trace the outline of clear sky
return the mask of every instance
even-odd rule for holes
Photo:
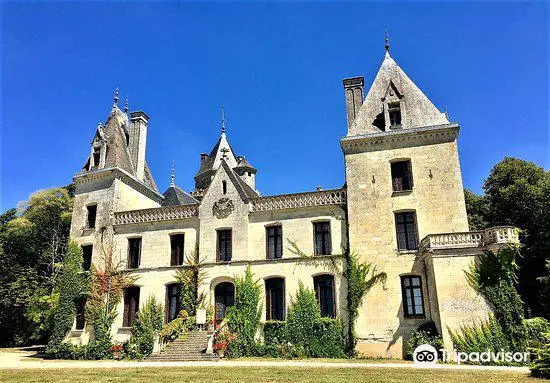
[[[220,134],[220,106],[225,105],[229,140],[234,150],[258,169],[257,187],[265,195],[338,187],[344,183],[344,161],[338,140],[347,132],[342,78],[363,75],[368,90],[384,56],[384,28],[389,28],[392,56],[440,110],[446,107],[452,120],[460,123],[460,156],[465,187],[478,191],[493,165],[506,156],[516,156],[550,168],[548,97],[549,5],[543,2],[379,3],[356,2],[292,3],[188,3],[30,2],[2,4],[2,64],[1,211],[14,206],[35,190],[70,183],[73,175],[84,165],[97,124],[105,121],[111,107],[114,88],[119,86],[122,104],[127,94],[131,110],[144,110],[150,117],[147,151],[148,162],[162,193],[169,184],[171,160],[176,162],[176,183],[190,192],[201,152],[209,152]]]

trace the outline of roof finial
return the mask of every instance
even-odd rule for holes
[[[444,107],[444,113],[447,120],[449,120],[449,115],[446,107]]]
[[[224,107],[222,104],[221,111],[222,116],[221,121],[221,129],[222,133],[225,133],[226,131],[225,118]]]
[[[127,113],[129,109],[128,98],[128,96],[126,96],[125,104],[124,108],[124,112]]]
[[[117,106],[119,97],[119,89],[120,88],[116,87],[114,98],[114,102],[113,106]]]
[[[389,54],[390,50],[389,38],[388,31],[389,30],[385,29],[385,49],[388,54]]]
[[[171,182],[170,186],[173,187],[175,186],[175,167],[174,160],[172,160],[171,175]]]

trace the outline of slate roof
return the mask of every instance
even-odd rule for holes
[[[348,132],[348,136],[361,134],[376,133],[382,131],[377,127],[373,123],[383,111],[383,105],[382,98],[384,98],[391,82],[396,89],[403,97],[404,116],[403,128],[412,128],[435,125],[448,124],[449,122],[444,113],[440,112],[435,106],[406,74],[398,65],[387,51],[386,55],[368,93],[355,119]]]
[[[163,206],[172,206],[181,205],[198,204],[199,201],[183,190],[176,185],[170,185],[170,187],[163,193],[164,197]]]
[[[225,154],[226,159],[234,168],[237,164],[236,155],[228,141],[225,132],[221,133],[220,137],[211,151],[207,156],[208,157],[204,160],[201,159],[201,164],[199,169],[195,177],[196,178],[206,173],[217,170],[220,166],[221,160],[224,156],[223,155],[222,149],[227,149],[230,151]]]
[[[243,180],[237,175],[233,169],[231,169],[225,160],[221,160],[221,165],[224,169],[228,175],[230,179],[235,186],[238,192],[241,197],[245,202],[252,198],[260,196],[254,189],[253,189]]]
[[[241,157],[237,157],[238,163],[235,169],[240,169],[238,168],[249,170],[253,172],[254,173],[258,172],[257,171],[247,160],[244,156],[239,156]]]

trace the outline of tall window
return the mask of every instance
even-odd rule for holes
[[[417,232],[415,214],[414,212],[406,212],[404,213],[396,213],[395,215],[397,238],[398,250],[415,250],[418,248],[417,241]]]
[[[223,230],[217,230],[217,247],[218,261],[231,261],[232,257],[232,229],[225,229]]]
[[[123,327],[131,327],[135,319],[137,313],[139,309],[139,302],[140,288],[137,286],[133,286],[125,288],[124,293],[124,304],[123,323]]]
[[[180,298],[181,294],[181,286],[179,283],[175,283],[166,286],[166,323],[171,321],[178,317],[179,313],[181,310],[181,302]]]
[[[266,297],[266,320],[277,320],[281,321],[284,320],[284,303],[285,287],[283,278],[270,278],[265,281]]]
[[[316,296],[321,312],[321,316],[326,317],[335,318],[334,288],[334,277],[331,275],[320,275],[314,277],[314,285]]]
[[[413,185],[412,183],[412,179],[411,162],[408,160],[404,161],[400,161],[391,163],[391,167],[392,183],[393,191],[404,191],[411,190]]]
[[[91,228],[89,229],[95,228],[97,211],[97,205],[88,205],[87,208],[87,223],[86,221],[87,228]]]
[[[185,236],[183,234],[170,235],[171,247],[171,257],[170,266],[178,266],[184,264],[184,242]]]
[[[330,222],[314,222],[314,233],[315,255],[328,255],[332,253],[331,244],[331,237]]]
[[[83,297],[76,300],[76,330],[83,330],[85,326],[85,311],[86,299],[87,298]]]
[[[278,225],[276,226],[271,226],[266,228],[266,235],[267,241],[266,245],[267,249],[267,259],[275,259],[282,258],[282,226]]]
[[[127,268],[131,269],[138,268],[140,264],[141,248],[141,238],[128,238],[128,253]]]
[[[222,182],[222,193],[225,195],[227,192],[227,183],[224,179]]]
[[[390,122],[390,126],[397,126],[401,125],[401,117],[400,102],[392,102],[388,104],[388,111]]]
[[[422,289],[421,276],[402,276],[401,279],[403,299],[403,305],[404,315],[409,317],[414,316],[424,316],[423,294]]]
[[[93,249],[93,245],[84,245],[83,247],[82,245],[83,261],[82,269],[86,271],[90,270],[91,266],[92,257]]]

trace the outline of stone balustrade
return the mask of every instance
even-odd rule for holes
[[[141,223],[150,222],[164,221],[184,219],[193,218],[198,216],[198,205],[190,205],[172,206],[129,211],[118,212],[114,213],[114,225],[120,225]]]
[[[445,249],[468,248],[485,247],[496,244],[519,244],[518,229],[510,226],[500,226],[498,227],[492,227],[484,230],[476,231],[438,234],[431,234],[425,237],[421,242],[421,246],[424,250]]]
[[[281,195],[260,197],[252,199],[251,202],[252,212],[264,211],[309,207],[315,206],[338,205],[346,205],[346,193],[344,189],[331,189],[333,190],[328,190]]]

